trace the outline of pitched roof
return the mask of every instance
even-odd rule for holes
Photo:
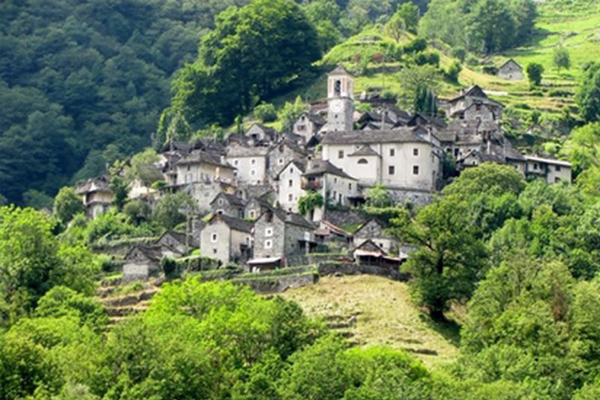
[[[505,67],[509,64],[513,63],[514,64],[522,70],[523,69],[521,65],[514,60],[514,59],[511,58],[508,60],[499,67],[499,69],[503,69]]]
[[[358,156],[379,156],[379,155],[373,148],[366,144],[354,152],[348,155],[349,157]]]
[[[347,71],[343,65],[339,64],[334,70],[329,73],[329,75],[352,75],[351,73]]]
[[[266,204],[270,212],[271,212],[276,216],[285,223],[287,223],[301,227],[311,230],[315,230],[315,226],[304,218],[304,217],[299,214],[288,212],[278,207],[276,207]]]
[[[252,146],[244,145],[239,143],[235,143],[227,147],[226,151],[227,157],[262,157],[266,156],[269,151],[269,148],[265,146]]]
[[[293,159],[284,166],[281,170],[277,176],[277,179],[281,173],[287,169],[290,164],[294,164],[303,174],[306,170],[306,162],[302,160],[297,159]]]
[[[328,174],[334,175],[342,177],[349,179],[356,180],[356,179],[350,176],[341,169],[335,166],[327,160],[317,160],[309,162],[306,171],[303,175],[306,176],[315,176],[319,175]]]
[[[230,205],[240,206],[243,207],[244,205],[244,201],[240,198],[234,195],[228,193],[222,192],[221,191],[210,203],[211,206],[218,198],[223,197],[227,200]]]
[[[251,222],[234,217],[223,214],[214,214],[209,220],[209,225],[214,219],[218,219],[223,222],[233,230],[249,233],[252,231],[253,225]]]
[[[208,152],[201,150],[193,150],[188,156],[181,160],[177,163],[178,165],[195,164],[203,163],[233,169],[233,167],[226,163],[222,162],[220,156],[212,154]]]
[[[163,146],[161,150],[161,152],[168,152],[172,150],[172,151],[185,153],[189,153],[192,149],[193,146],[190,143],[182,141],[167,141]]]
[[[465,97],[473,97],[488,98],[487,94],[486,94],[482,88],[477,85],[475,85],[461,91],[458,95],[454,97],[449,100],[450,102],[454,102],[459,100]]]
[[[413,128],[402,127],[397,129],[389,130],[361,131],[333,131],[326,134],[322,142],[324,144],[354,144],[377,143],[399,143],[422,142],[427,142],[426,140],[418,135]]]
[[[96,178],[92,178],[85,181],[81,181],[77,183],[76,192],[80,195],[87,193],[100,191],[109,192],[113,193],[110,187],[110,175],[102,175]]]
[[[162,255],[161,246],[153,245],[149,245],[137,244],[130,249],[125,256],[125,260],[128,260],[130,256],[135,250],[139,250],[144,256],[150,260],[155,261],[159,261],[162,259]]]
[[[155,243],[158,243],[161,239],[167,235],[171,236],[180,243],[182,244],[186,244],[186,235],[187,234],[168,229],[157,239]]]

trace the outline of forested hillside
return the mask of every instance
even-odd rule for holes
[[[173,73],[186,62],[195,59],[200,37],[214,26],[214,17],[230,5],[245,5],[245,0],[196,1],[192,0],[119,0],[115,1],[99,0],[88,1],[68,0],[7,0],[0,4],[0,177],[0,193],[10,201],[20,202],[35,199],[36,193],[29,192],[23,200],[23,192],[33,190],[52,195],[73,178],[86,178],[105,172],[105,165],[140,150],[151,143],[151,134],[155,132],[161,110],[169,103],[170,79]]]

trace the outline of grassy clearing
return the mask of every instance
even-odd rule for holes
[[[346,320],[356,315],[356,325],[353,329],[354,339],[362,345],[386,345],[410,352],[429,366],[438,366],[452,361],[457,354],[458,328],[454,325],[441,326],[432,323],[411,302],[406,284],[375,276],[362,275],[343,277],[322,277],[318,284],[286,291],[283,296],[300,304],[309,315],[327,318],[341,318]],[[435,354],[422,354],[426,352]]]

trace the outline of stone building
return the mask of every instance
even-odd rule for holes
[[[316,246],[313,233],[315,229],[313,225],[300,215],[288,212],[278,208],[272,207],[262,214],[254,224],[254,240],[253,253],[254,259],[248,262],[251,268],[261,269],[263,265],[276,266],[281,266],[290,265],[295,257],[306,255],[312,247]]]
[[[478,86],[476,85],[463,91],[458,95],[446,102],[447,114],[451,119],[457,120],[476,121],[478,120],[483,122],[490,121],[501,121],[502,113],[503,108],[501,104],[489,98],[485,92]]]
[[[269,152],[268,157],[269,173],[272,179],[275,179],[287,165],[291,160],[302,160],[308,158],[308,153],[294,142],[289,140],[284,140],[273,146]]]
[[[295,134],[301,136],[305,139],[305,143],[308,143],[314,135],[315,136],[322,129],[326,122],[320,115],[303,112],[296,121],[293,126],[292,131]]]
[[[234,263],[240,264],[245,262],[250,257],[253,224],[247,221],[223,214],[213,214],[201,231],[200,240],[200,248],[203,255],[218,260],[223,264]]]
[[[503,65],[499,67],[498,71],[497,76],[503,79],[512,80],[523,80],[524,76],[523,69],[514,59],[510,59],[503,64]]]
[[[320,193],[324,201],[323,206],[317,207],[313,211],[309,219],[313,221],[319,221],[323,219],[327,205],[351,206],[355,204],[354,202],[359,194],[358,181],[328,161],[320,160],[312,160],[307,163],[307,167],[301,179],[301,188],[305,194],[311,191]]]
[[[267,146],[272,143],[276,140],[277,133],[275,129],[267,127],[257,123],[254,123],[244,134],[250,141],[253,146]]]
[[[234,174],[235,168],[228,164],[217,154],[210,153],[202,150],[193,150],[190,154],[178,162],[176,166],[177,170],[177,185],[184,185],[198,182],[205,183],[210,183],[216,181],[234,183]]]
[[[245,146],[239,143],[235,143],[228,146],[226,150],[226,161],[236,169],[235,176],[240,183],[259,184],[264,183],[267,177],[268,163],[267,155],[269,151],[269,147],[263,146]]]
[[[88,218],[93,219],[106,212],[111,206],[115,197],[110,187],[110,176],[106,175],[102,175],[102,176],[82,182],[77,183],[76,191],[78,195],[82,196],[83,204],[86,210],[86,214]]]
[[[327,129],[329,132],[334,131],[349,131],[353,130],[354,100],[354,80],[351,74],[342,66],[339,66],[329,74],[328,81],[328,108]]]
[[[186,234],[178,232],[171,230],[166,230],[159,238],[154,244],[162,248],[169,248],[173,249],[181,255],[187,254],[193,246],[193,242],[191,237],[186,238]]]
[[[232,194],[221,192],[216,196],[210,204],[214,214],[223,214],[234,217],[239,218],[243,218],[245,206],[244,201],[240,198]]]
[[[254,197],[247,201],[244,210],[244,218],[248,220],[255,220],[260,217],[263,213],[267,211],[272,207],[268,200],[264,197]]]
[[[353,243],[355,248],[360,248],[366,241],[371,241],[387,253],[392,253],[398,249],[399,244],[398,240],[391,235],[385,232],[385,228],[379,221],[372,219],[362,225],[354,234]]]
[[[572,183],[572,168],[570,163],[565,161],[534,156],[525,156],[526,164],[525,175],[529,178],[542,178],[549,184],[564,182]]]
[[[291,161],[285,166],[277,177],[278,189],[278,203],[281,208],[289,212],[298,212],[298,199],[305,193],[302,187],[302,176],[306,169],[306,162],[298,159]]]

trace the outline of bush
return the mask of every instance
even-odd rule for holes
[[[448,68],[448,71],[446,72],[446,76],[449,81],[454,83],[458,83],[458,79],[459,75],[462,70],[462,66],[461,63],[455,60]]]
[[[427,42],[425,39],[421,38],[416,38],[408,44],[404,46],[404,52],[408,54],[415,53],[423,52],[427,47]]]
[[[498,73],[498,69],[496,66],[490,65],[485,65],[487,66],[483,66],[482,71],[483,73],[491,75],[495,75]]]
[[[167,278],[170,279],[176,278],[179,276],[178,265],[176,261],[173,258],[169,257],[164,257],[161,261],[160,265],[162,270]]]
[[[467,65],[472,66],[472,67],[475,66],[479,65],[480,63],[479,59],[473,56],[468,56],[466,60]]]
[[[453,47],[450,52],[450,54],[452,57],[457,59],[461,61],[461,63],[465,61],[467,55],[466,50],[462,47]]]
[[[552,97],[565,97],[567,98],[573,96],[573,94],[571,91],[560,89],[556,89],[549,91],[549,96]]]
[[[263,123],[273,122],[277,120],[277,114],[274,104],[262,102],[253,109],[253,115]]]

